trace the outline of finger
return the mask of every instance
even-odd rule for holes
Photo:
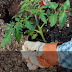
[[[33,70],[37,69],[37,67],[31,63],[27,63],[27,67],[31,70]]]
[[[38,41],[36,42],[26,41],[24,44],[24,47],[28,50],[33,51],[37,50],[35,51],[38,51],[39,47],[42,43]]]

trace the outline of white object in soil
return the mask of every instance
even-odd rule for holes
[[[68,27],[70,27],[68,23],[67,26]]]

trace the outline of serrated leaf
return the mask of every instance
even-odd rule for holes
[[[41,8],[40,6],[41,9],[46,8],[48,8],[48,6],[44,6],[44,4]]]
[[[47,23],[47,20],[44,13],[41,13],[39,17],[44,23]]]
[[[23,1],[22,2],[21,0],[20,5],[22,5],[26,2],[28,1],[25,0]]]
[[[61,27],[63,27],[67,18],[67,14],[64,12],[60,12],[59,17],[59,23]]]
[[[17,22],[18,25],[19,23],[19,27],[22,29],[23,28],[23,24],[21,22]]]
[[[62,6],[58,9],[61,11],[62,10]]]
[[[19,14],[18,17],[21,18],[22,16],[22,14]]]
[[[34,3],[35,4],[41,2],[40,0],[35,0]]]
[[[36,13],[38,9],[31,9],[31,14],[35,14]]]
[[[21,10],[18,12],[19,14],[24,12],[26,10],[24,9],[22,10]]]
[[[20,32],[21,28],[20,29],[19,24],[16,24],[15,29],[15,37],[18,43],[20,43],[21,35],[21,30]]]
[[[50,13],[50,10],[48,9],[46,13],[47,13],[47,17]]]
[[[35,32],[29,31],[31,30],[26,30],[24,33],[29,35],[30,36]]]
[[[15,15],[11,18],[13,19],[18,17],[18,15]]]
[[[19,18],[15,18],[15,21],[20,21],[20,19]]]
[[[27,4],[23,4],[21,7],[21,11],[22,10],[30,5],[29,4],[28,2]]]
[[[16,22],[10,21],[10,24],[14,25],[15,23]]]
[[[58,6],[59,5],[55,2],[49,2],[48,8],[49,6],[50,9],[54,9],[55,10]]]
[[[27,21],[23,22],[25,23],[25,25],[29,30],[34,31],[34,28],[31,22]]]
[[[1,43],[0,47],[4,46],[8,43],[11,43],[11,32],[7,30],[6,30],[4,35],[2,36],[4,37]]]
[[[33,34],[32,37],[32,39],[35,39],[37,36],[37,34]]]
[[[52,13],[49,17],[50,26],[52,27],[56,24],[58,16],[57,18],[58,14],[58,11],[57,13],[53,14]]]
[[[62,5],[64,10],[68,8],[70,8],[70,1],[69,0],[65,0],[67,1]]]

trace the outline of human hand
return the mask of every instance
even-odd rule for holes
[[[58,65],[57,58],[56,47],[58,43],[47,43],[37,42],[25,41],[24,45],[22,46],[22,50],[21,51],[22,55],[26,61],[27,62],[27,66],[30,70],[34,70],[38,68],[38,67],[45,68],[43,67],[48,67],[54,65]]]

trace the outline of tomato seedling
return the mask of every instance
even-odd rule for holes
[[[54,2],[47,2],[50,4],[47,6],[43,5],[45,6],[40,6],[39,2],[41,1],[39,0],[23,0],[25,1],[21,1],[20,5],[18,6],[20,6],[20,10],[17,15],[13,16],[13,19],[15,19],[15,21],[13,21],[6,25],[7,27],[7,28],[3,37],[4,37],[2,42],[1,43],[1,47],[7,44],[7,43],[11,43],[12,38],[13,39],[16,39],[19,44],[21,37],[22,32],[21,34],[21,30],[24,28],[28,29],[23,33],[30,35],[28,36],[32,36],[32,39],[35,39],[37,37],[38,33],[40,34],[44,42],[46,42],[45,38],[43,34],[44,30],[43,29],[44,25],[48,23],[49,22],[51,27],[52,27],[57,23],[58,19],[59,16],[59,24],[62,28],[63,27],[67,18],[66,9],[70,8],[70,2],[69,0],[65,0],[67,1],[65,2],[60,6],[62,7],[59,7],[58,3]],[[71,13],[72,16],[72,10],[68,11]],[[53,13],[50,11],[53,10]],[[34,20],[31,20],[32,17]],[[35,27],[36,25],[37,29]],[[39,22],[40,21],[42,22]],[[43,24],[40,24],[41,23]]]

